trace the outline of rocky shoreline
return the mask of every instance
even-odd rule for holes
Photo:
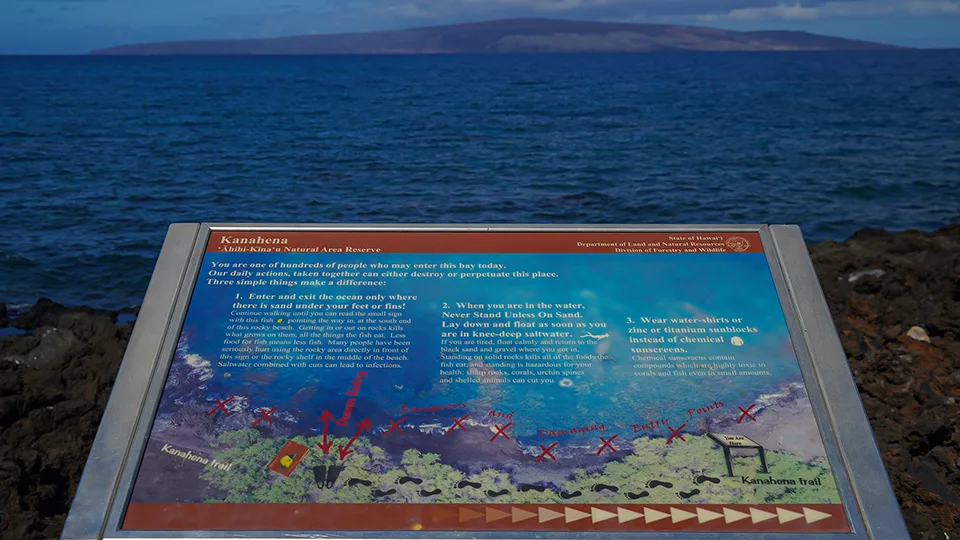
[[[960,539],[960,365],[960,225],[951,225],[934,232],[863,230],[844,242],[828,241],[810,245],[810,250],[859,390],[913,539]],[[58,538],[132,329],[136,308],[114,311],[64,307],[43,298],[25,313],[8,313],[4,303],[0,307],[0,538],[35,539]]]

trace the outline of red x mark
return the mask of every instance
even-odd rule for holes
[[[507,424],[501,428],[499,425],[495,424],[497,431],[494,435],[490,440],[492,443],[497,437],[501,435],[508,440],[511,438],[504,432],[511,424],[512,426],[512,421]]]
[[[549,456],[552,460],[557,461],[556,457],[553,456],[549,451],[554,448],[559,443],[555,442],[548,447],[544,447],[541,443],[540,448],[542,449],[543,453],[537,458],[536,462],[539,463],[545,456]]]
[[[469,414],[465,414],[462,418],[458,419],[455,417],[453,417],[454,423],[448,430],[446,433],[447,435],[457,427],[465,431],[464,426],[460,423],[464,420],[469,417]]]
[[[218,398],[216,399],[217,403],[216,407],[208,413],[208,416],[212,415],[218,410],[222,410],[226,414],[230,414],[225,405],[235,398],[232,396],[226,400],[221,402]]]
[[[672,432],[671,433],[666,442],[666,444],[670,444],[673,438],[676,437],[680,439],[681,441],[685,442],[685,440],[681,434],[680,435],[680,431],[684,428],[686,424],[682,424],[675,430],[668,425],[668,429]]]
[[[743,409],[742,407],[738,406],[738,408],[742,413],[737,422],[739,425],[747,416],[756,423],[756,419],[751,415],[749,413],[750,410],[755,407],[755,404],[751,404],[747,409]]]
[[[615,435],[609,439],[605,439],[601,436],[600,438],[603,443],[597,453],[599,456],[604,449],[609,447],[612,452],[617,452],[616,448],[612,446],[611,442],[619,436]]]
[[[255,421],[251,426],[255,426],[265,419],[272,425],[272,419],[269,418],[269,415],[276,411],[278,409],[278,405],[269,411],[265,411],[262,407],[260,410],[261,417]]]
[[[386,432],[384,433],[384,437],[394,429],[400,433],[404,433],[400,427],[401,423],[406,420],[406,417],[403,417],[395,422],[392,420],[388,419],[390,426]]]

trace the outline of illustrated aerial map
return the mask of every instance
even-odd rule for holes
[[[124,530],[443,530],[848,532],[850,526],[758,233],[538,232],[214,232],[209,241],[123,520]]]

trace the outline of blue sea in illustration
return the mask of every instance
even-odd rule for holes
[[[629,432],[638,419],[653,420],[670,417],[677,426],[688,418],[687,410],[720,401],[728,409],[803,381],[764,254],[523,254],[445,255],[429,254],[323,255],[236,253],[207,253],[202,267],[211,269],[214,263],[405,263],[502,264],[505,271],[557,273],[557,278],[535,279],[395,278],[386,287],[244,286],[208,285],[204,280],[196,287],[184,326],[180,362],[190,354],[194,366],[205,371],[204,396],[242,396],[251,409],[277,407],[305,432],[322,427],[316,419],[323,408],[340,417],[355,375],[362,370],[368,373],[360,388],[350,426],[367,416],[378,426],[403,416],[416,423],[417,413],[404,413],[400,408],[466,404],[476,421],[489,410],[517,413],[512,429],[517,438],[537,439],[539,431],[604,424],[608,431]],[[364,354],[356,369],[219,367],[225,336],[244,334],[227,316],[239,294],[242,302],[251,291],[259,295],[314,294],[357,296],[404,294],[417,299],[393,302],[406,324],[393,325],[412,345],[395,369],[363,369],[370,356]],[[549,384],[514,383],[510,374],[524,367],[524,360],[502,360],[489,353],[463,354],[492,366],[488,377],[504,378],[506,383],[440,383],[441,335],[443,321],[484,322],[484,318],[443,319],[444,302],[457,313],[523,312],[538,315],[533,320],[545,323],[604,323],[594,334],[609,333],[607,339],[569,347],[571,355],[594,354],[605,359],[583,361],[578,374],[552,376]],[[739,364],[760,364],[759,368],[739,368],[764,374],[731,374],[733,364],[709,376],[636,376],[642,362],[679,366],[665,354],[639,354],[634,347],[683,347],[682,363],[700,364],[704,372],[723,365],[722,355]],[[657,328],[691,338],[724,336],[724,343],[629,343],[630,328]],[[488,332],[569,331],[571,341],[584,335],[584,328],[460,327],[455,330]],[[536,349],[557,350],[553,339],[516,336],[489,340],[497,348],[520,342]],[[521,309],[456,309],[456,303],[551,303],[551,308]],[[182,407],[183,382],[171,381],[160,405],[160,413]],[[716,318],[742,321],[716,324],[674,323],[643,323],[642,318]],[[421,422],[439,422],[445,427],[464,412],[455,410],[419,415]],[[688,333],[683,327],[736,327],[744,330],[713,334]],[[352,304],[366,301],[334,300],[323,302],[351,305],[341,311],[373,313],[371,309],[354,310]],[[277,362],[320,361],[310,353]],[[560,356],[549,352],[533,362],[558,361]],[[729,339],[740,335],[746,346],[732,346]],[[381,325],[359,322],[358,331]],[[707,398],[699,393],[706,383],[712,390]],[[556,308],[557,304],[580,304],[577,308]],[[290,333],[300,336],[299,322]],[[576,311],[583,317],[564,317]],[[499,367],[501,361],[518,367]]]
[[[2,57],[0,65],[0,301],[23,306],[44,295],[62,303],[114,308],[140,303],[167,227],[176,221],[269,222],[799,223],[809,240],[842,239],[862,227],[934,228],[960,218],[960,50],[831,53],[692,53],[629,55],[338,57]]]

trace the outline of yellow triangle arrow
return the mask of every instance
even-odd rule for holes
[[[537,514],[518,508],[514,507],[512,510],[512,522],[515,523],[537,516]]]
[[[644,508],[645,523],[650,523],[670,517],[670,514],[669,514],[652,509],[648,508]]]
[[[724,508],[723,512],[726,524],[733,523],[750,517],[750,515],[745,513],[741,512],[728,508]]]
[[[704,523],[724,517],[722,514],[701,508],[697,508],[697,515],[699,523]]]
[[[804,517],[804,515],[800,513],[788,510],[781,508],[777,508],[777,513],[780,523],[787,523],[795,520]]]
[[[565,519],[566,523],[569,523],[583,519],[591,516],[591,514],[574,509],[569,507],[565,509]]]
[[[595,508],[591,508],[591,518],[593,523],[597,523],[617,516],[617,514],[594,507]]]
[[[687,520],[696,517],[696,514],[682,510],[677,508],[671,507],[671,518],[673,523],[675,523]]]
[[[551,510],[545,508],[539,507],[538,510],[539,518],[539,522],[541,523],[553,520],[564,516],[564,514]]]
[[[489,523],[501,519],[506,518],[511,516],[511,514],[494,508],[486,507],[486,522]]]
[[[804,507],[803,510],[805,519],[808,524],[820,521],[828,518],[832,516],[829,514],[815,510]]]
[[[462,507],[459,510],[459,521],[460,523],[481,517],[485,514],[466,508]]]
[[[642,513],[637,512],[622,508],[617,509],[618,522],[623,523],[627,522],[643,517]]]
[[[750,508],[750,513],[751,519],[754,524],[769,520],[777,517],[777,515],[769,512],[764,511],[754,508]]]

